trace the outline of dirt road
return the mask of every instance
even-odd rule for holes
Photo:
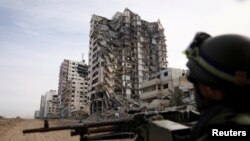
[[[79,141],[79,136],[71,137],[70,134],[70,130],[60,131],[45,133],[39,133],[27,134],[23,135],[22,130],[24,129],[35,128],[39,128],[43,126],[43,121],[37,120],[31,120],[13,119],[10,119],[6,120],[0,120],[0,141]],[[50,121],[51,125],[56,125],[60,124],[64,125],[70,122],[60,121]]]
[[[14,119],[0,119],[0,141],[79,141],[79,136],[73,136],[75,137],[70,136],[70,130],[58,131],[43,133],[39,133],[25,134],[25,136],[22,132],[24,129],[39,128],[43,127],[43,121],[39,120],[32,120]],[[75,123],[77,123],[77,121],[59,120],[52,120],[54,121],[49,121],[50,127],[57,126],[62,126],[69,125]],[[128,140],[124,139],[126,140],[115,140],[118,141],[130,141],[132,140]]]

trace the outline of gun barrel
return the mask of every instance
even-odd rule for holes
[[[126,139],[133,138],[135,137],[135,133],[131,132],[117,132],[119,133],[113,132],[115,133],[110,133],[98,135],[92,135],[84,137],[87,138],[85,139],[89,141],[94,140],[105,140],[120,139]]]
[[[124,119],[122,120],[110,121],[96,122],[86,123],[79,125],[63,126],[56,127],[52,127],[46,128],[48,127],[43,128],[29,129],[23,130],[24,135],[25,134],[27,133],[44,132],[54,131],[63,130],[69,130],[73,129],[86,128],[86,129],[88,128],[95,127],[99,127],[111,125],[122,125],[120,124],[124,125],[125,123],[125,125],[132,122],[132,119]]]
[[[89,123],[87,123],[83,124],[87,127],[97,127],[110,125],[114,125],[127,124],[132,122],[134,120],[132,119],[121,119],[123,120],[108,121],[97,122]]]
[[[72,129],[74,127],[72,126],[60,126],[62,127],[57,127],[43,128],[29,129],[23,130],[24,135],[25,134],[28,133],[43,132],[53,131],[64,130]]]
[[[88,131],[88,133],[93,134],[107,132],[114,132],[112,131],[120,132],[124,132],[133,131],[133,129],[128,125],[108,125],[110,126],[106,126],[95,128],[90,128]]]

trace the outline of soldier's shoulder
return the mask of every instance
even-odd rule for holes
[[[208,122],[208,125],[215,124],[235,124],[246,125],[250,125],[250,111],[246,112],[240,112],[231,110],[227,110],[222,112],[221,112],[217,114],[212,117],[211,118]]]

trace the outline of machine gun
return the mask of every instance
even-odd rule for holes
[[[94,122],[84,123],[77,125],[64,126],[56,127],[49,127],[48,121],[45,120],[43,128],[31,129],[23,130],[24,134],[30,133],[41,132],[45,132],[61,130],[71,130],[71,136],[80,135],[80,141],[102,140],[121,139],[132,139],[136,141],[177,141],[175,140],[182,141],[187,140],[189,136],[190,132],[190,127],[179,123],[188,123],[197,120],[198,117],[199,116],[191,112],[188,113],[175,111],[167,112],[162,112],[151,111],[151,112],[136,113],[132,117],[124,119],[109,121]],[[188,122],[185,117],[187,114],[191,117]]]

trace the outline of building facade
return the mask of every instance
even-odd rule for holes
[[[40,110],[36,110],[34,113],[34,119],[39,119],[40,117]]]
[[[39,115],[41,116],[39,116],[42,120],[44,117],[45,109],[46,101],[45,100],[45,96],[43,95],[41,95],[40,106],[40,111]]]
[[[91,99],[91,113],[98,112],[102,112],[112,107],[125,104],[118,99],[139,99],[141,93],[140,90],[143,81],[148,79],[150,75],[155,73],[167,66],[166,55],[166,49],[164,29],[159,20],[156,22],[149,22],[142,20],[140,16],[127,9],[125,9],[123,13],[117,12],[111,20],[104,17],[93,15],[91,19],[90,39],[89,48],[89,60],[88,79],[89,81],[88,94]]]
[[[64,60],[61,65],[60,67],[59,82],[58,93],[60,101],[60,117],[63,118],[80,118],[89,112],[89,110],[87,92],[88,83],[86,78],[88,70],[88,66],[86,65],[84,60],[82,61],[78,61]]]
[[[45,94],[41,96],[40,109],[40,118],[58,118],[59,116],[59,102],[58,95],[56,90],[51,90],[45,93]]]
[[[184,102],[193,104],[194,100],[194,88],[192,84],[187,79],[188,72],[187,70],[171,68],[166,68],[168,69],[161,70],[160,72],[153,75],[152,74],[149,80],[143,82],[142,85],[141,89],[142,93],[140,97],[141,100],[150,102],[154,99],[159,98],[166,97],[166,96],[170,98],[175,98],[177,94],[183,94],[178,97],[179,98],[183,100],[183,102]]]

